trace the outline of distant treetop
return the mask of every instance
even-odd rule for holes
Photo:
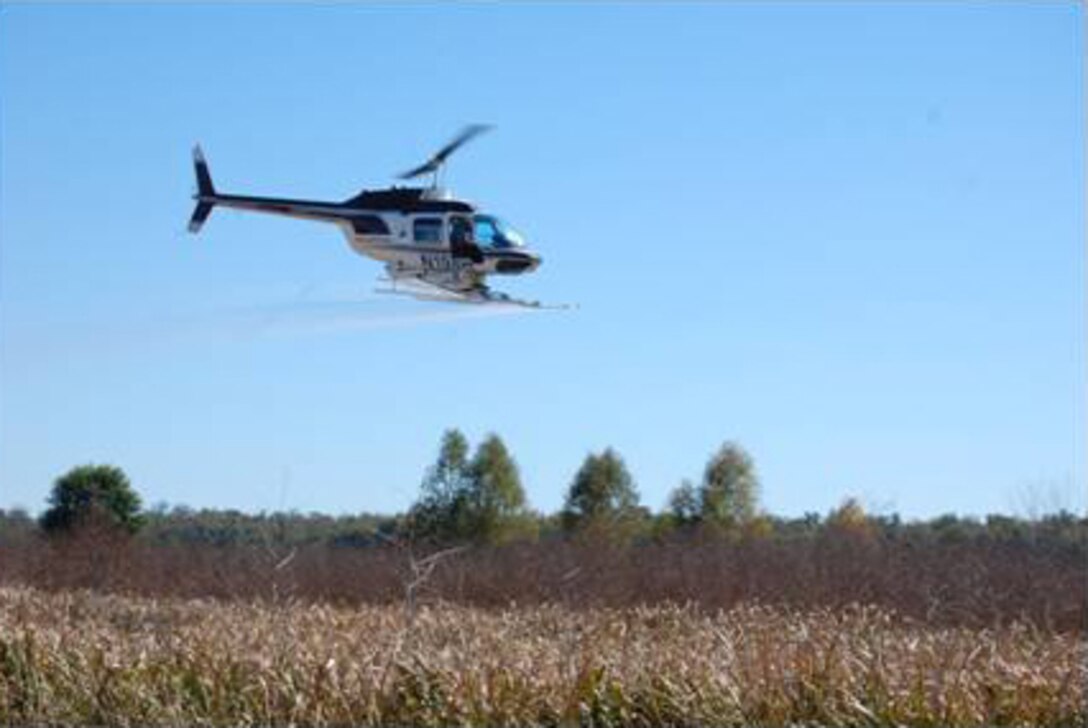
[[[131,533],[137,531],[143,523],[140,513],[141,501],[125,473],[118,467],[110,465],[89,465],[74,468],[56,480],[48,501],[49,507],[41,516],[41,525],[47,533],[67,532],[84,525],[119,527]]]

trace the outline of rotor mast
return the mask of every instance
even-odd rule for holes
[[[430,189],[433,195],[440,190],[439,184],[444,166],[448,158],[459,148],[477,136],[491,129],[492,125],[482,124],[473,124],[467,126],[453,139],[440,149],[429,159],[419,166],[399,175],[401,180],[409,180],[431,173],[432,180]]]

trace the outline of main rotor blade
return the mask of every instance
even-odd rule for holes
[[[400,179],[411,179],[429,173],[435,172],[454,151],[478,135],[492,128],[492,125],[480,124],[473,124],[465,127],[457,136],[438,151],[425,163],[399,176]]]

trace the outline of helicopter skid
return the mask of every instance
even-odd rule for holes
[[[570,310],[577,307],[569,304],[544,304],[539,301],[533,301],[515,298],[505,293],[493,290],[481,284],[476,287],[467,289],[457,289],[449,288],[436,281],[413,277],[392,277],[379,279],[380,282],[389,283],[388,287],[374,289],[377,293],[406,296],[419,300],[484,305],[510,306],[533,309],[548,310]]]

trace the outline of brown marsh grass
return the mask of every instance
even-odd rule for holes
[[[0,588],[0,721],[4,723],[193,725],[786,725],[1084,725],[1088,650],[1082,633],[1055,633],[1015,621],[991,628],[937,627],[875,607],[793,609],[746,603],[724,610],[670,605],[575,609],[543,604],[486,609],[439,602],[425,605],[410,616],[400,605],[335,606],[294,601],[232,602],[114,596],[83,591],[49,593],[23,587]]]
[[[1028,622],[1046,631],[1083,632],[1088,625],[1087,529],[1076,543],[1044,539],[939,541],[827,532],[795,541],[778,538],[669,540],[638,545],[562,540],[471,548],[445,560],[426,580],[424,598],[500,610],[509,604],[623,608],[691,602],[710,612],[753,602],[799,610],[837,609],[852,603],[873,604],[936,627],[998,628],[1013,622]],[[244,600],[286,598],[345,606],[397,604],[405,600],[405,585],[416,579],[412,566],[435,549],[385,546],[340,547],[322,543],[284,544],[170,544],[89,534],[60,539],[30,538],[5,544],[0,533],[0,586],[30,586],[49,591],[89,590],[159,598]]]

